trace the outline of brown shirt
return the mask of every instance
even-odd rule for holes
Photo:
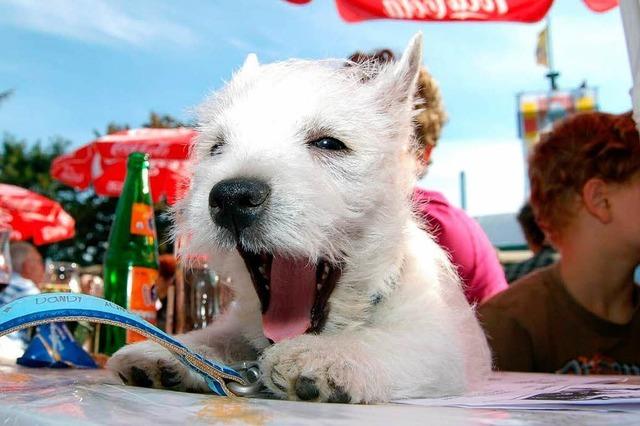
[[[577,374],[640,374],[640,309],[637,305],[630,323],[622,325],[610,322],[593,314],[573,299],[566,289],[560,277],[559,268],[557,264],[538,270],[518,280],[507,290],[497,295],[479,308],[479,315],[493,351],[496,369],[514,371],[572,373]]]

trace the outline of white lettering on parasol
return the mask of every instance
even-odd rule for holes
[[[0,224],[1,222],[10,223],[13,219],[13,215],[8,211],[4,209],[0,206]]]
[[[12,204],[17,211],[21,211],[27,213],[31,213],[43,208],[45,204],[40,199],[26,198],[21,199],[14,199]]]
[[[111,180],[107,182],[106,187],[106,192],[109,194],[120,194],[122,191],[122,187],[123,189],[124,182],[120,182]]]
[[[125,143],[113,143],[110,148],[110,155],[113,157],[126,157],[133,152],[143,152],[149,154],[150,157],[155,158],[166,158],[170,153],[170,147],[166,144],[147,144]]]
[[[61,210],[60,211],[57,216],[57,219],[59,224],[64,227],[73,226],[74,224],[74,219],[68,214],[65,211]]]
[[[100,155],[97,151],[96,153],[92,159],[91,166],[91,176],[93,180],[94,180],[102,176],[103,172],[101,165],[101,157]]]
[[[48,226],[44,226],[46,227],[41,228],[41,234],[44,241],[50,241],[59,238],[67,236],[68,232],[64,227]]]
[[[436,20],[451,19],[466,19],[473,18],[482,20],[505,14],[509,12],[509,7],[506,0],[382,0],[383,11],[389,18],[396,19],[426,19],[428,18]]]
[[[71,167],[64,167],[62,171],[59,174],[60,179],[66,183],[73,185],[77,185],[83,182],[85,178],[83,174],[77,172]]]

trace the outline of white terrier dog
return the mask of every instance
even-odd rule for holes
[[[289,61],[261,66],[252,54],[231,81],[200,108],[200,133],[193,155],[195,167],[191,190],[180,206],[179,232],[191,236],[190,251],[211,253],[217,270],[232,277],[235,299],[224,315],[208,327],[178,338],[205,356],[228,363],[258,358],[266,386],[278,396],[303,400],[362,403],[380,402],[392,399],[457,394],[481,380],[490,370],[490,353],[483,333],[463,294],[460,282],[446,254],[415,221],[410,200],[416,172],[412,126],[417,77],[421,64],[422,36],[416,35],[397,64],[344,66],[344,61]],[[208,391],[205,381],[178,362],[168,351],[155,344],[146,342],[124,347],[109,360],[108,367],[119,374],[126,383],[183,390]]]

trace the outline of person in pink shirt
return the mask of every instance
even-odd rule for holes
[[[508,288],[504,271],[498,259],[496,250],[479,224],[464,211],[450,204],[442,193],[416,187],[413,196],[417,216],[423,220],[425,227],[434,237],[439,245],[448,252],[461,278],[467,300],[472,304],[479,304],[496,294]],[[431,154],[439,139],[442,129],[447,119],[437,82],[424,67],[420,72],[416,106],[415,129],[415,152],[420,164],[419,177],[425,176],[431,161]],[[395,60],[393,52],[387,48],[369,54],[357,52],[350,56],[350,60],[359,63],[368,61],[391,62]]]
[[[461,278],[467,300],[472,304],[479,304],[496,294],[508,288],[506,278],[495,249],[480,225],[463,210],[454,206],[439,192],[416,187],[413,198],[418,216],[424,221],[426,228],[434,237],[439,245],[448,252]],[[418,113],[416,117],[415,136],[417,142],[416,151],[420,164],[420,178],[426,174],[431,163],[431,154],[439,139],[441,131],[447,119],[438,85],[431,75],[423,68],[420,74],[419,97],[424,101],[417,105]]]
[[[413,197],[418,213],[426,224],[426,229],[430,231],[439,245],[449,252],[452,261],[456,266],[464,286],[464,291],[468,301],[474,304],[479,304],[508,287],[503,269],[498,260],[497,253],[480,225],[464,211],[450,204],[446,198],[441,193],[416,187]]]

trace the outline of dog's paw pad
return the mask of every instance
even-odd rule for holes
[[[200,374],[191,371],[185,366],[166,349],[152,342],[143,342],[137,344],[126,346],[114,354],[107,363],[107,368],[119,377],[127,385],[145,387],[162,388],[182,391],[190,389],[196,392],[208,392],[209,388]]]
[[[179,370],[172,366],[165,363],[161,361],[158,361],[158,366],[160,378],[160,383],[163,387],[168,388],[172,388],[178,386],[182,383],[183,377]]]
[[[153,386],[153,381],[149,377],[145,371],[133,365],[130,370],[130,381],[134,386],[145,387],[149,388]]]
[[[300,400],[307,401],[316,400],[320,395],[320,390],[316,384],[315,379],[309,377],[303,376],[299,376],[296,381],[295,386],[295,391],[296,395]]]
[[[277,343],[263,352],[261,359],[261,368],[264,374],[264,383],[276,396],[295,400],[340,403],[368,403],[387,400],[386,387],[370,385],[367,380],[370,375],[370,371],[378,369],[378,364],[373,362],[359,345],[352,345],[348,348],[340,349],[340,342],[332,342],[329,337],[304,335],[296,338]]]
[[[341,403],[346,404],[351,402],[351,397],[347,391],[343,387],[334,385],[330,383],[329,387],[333,390],[327,399],[327,402],[332,403]]]

